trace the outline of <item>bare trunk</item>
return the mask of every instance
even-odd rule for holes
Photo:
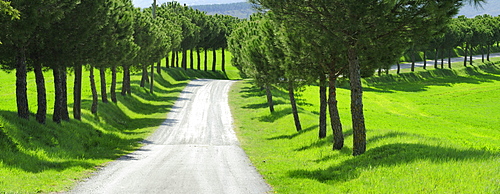
[[[362,96],[362,89],[360,73],[360,66],[357,54],[355,49],[352,44],[348,49],[348,56],[350,77],[351,99],[351,112],[352,116],[353,138],[353,155],[356,156],[362,154],[366,151],[366,131],[364,118]]]
[[[91,66],[90,69],[90,76],[89,74],[91,88],[92,94],[92,98],[91,113],[93,114],[97,114],[98,108],[98,96],[95,82],[94,75],[94,67]]]
[[[107,95],[106,82],[106,78],[105,71],[106,71],[104,67],[101,67],[99,68],[100,72],[100,78],[101,94],[101,98],[102,102],[106,103],[108,102]]]
[[[344,144],[344,138],[343,133],[342,126],[338,109],[336,95],[336,82],[337,78],[335,74],[330,72],[329,77],[329,91],[328,104],[330,117],[330,121],[333,133],[334,140],[333,141],[333,149],[335,150],[341,150]]]
[[[161,60],[162,62],[161,58],[157,63],[156,68],[158,74],[161,75]]]
[[[23,48],[19,48],[17,53],[16,60],[16,95],[17,111],[18,115],[20,118],[29,119],[28,97],[27,96],[27,71],[26,62],[25,49]]]
[[[320,75],[319,86],[320,103],[319,120],[319,132],[318,136],[320,139],[326,137],[326,133],[327,129],[326,130],[327,124],[326,122],[327,120],[326,116],[327,112],[327,107],[328,103],[327,98],[327,82],[325,74],[321,73]]]
[[[412,62],[411,65],[411,71],[413,72],[415,68],[415,53],[414,46],[412,46],[411,51],[411,58]]]
[[[112,102],[117,103],[116,90],[116,85],[117,85],[116,81],[117,77],[116,67],[114,64],[111,68],[112,78],[110,89],[111,98]]]
[[[435,53],[434,68],[437,69],[438,67],[438,55],[439,53],[437,48],[435,49]]]
[[[207,71],[208,69],[208,49],[205,49],[204,52],[205,56],[204,54],[204,71]]]
[[[426,51],[424,51],[423,54],[423,63],[424,61],[423,69],[426,69],[427,64],[426,57]]]
[[[273,102],[271,89],[269,85],[267,85],[265,86],[267,101],[269,108],[270,112],[273,113],[274,111],[274,106]]]
[[[188,50],[184,49],[182,51],[182,59],[181,64],[183,69],[184,68],[186,71],[187,69],[187,51]]]
[[[301,131],[302,129],[301,125],[297,108],[296,101],[294,95],[294,91],[293,82],[291,82],[289,83],[289,87],[288,89],[290,101],[292,108],[292,112],[294,119],[295,126],[297,131]]]
[[[201,58],[200,51],[199,47],[196,47],[197,59],[197,70],[201,70]]]
[[[216,50],[214,47],[213,52],[213,58],[212,67],[212,71],[214,71],[215,73],[216,69],[216,58],[217,58],[216,54]]]
[[[35,58],[34,63],[34,70],[36,82],[37,90],[37,107],[38,107],[36,115],[36,119],[38,123],[44,124],[46,120],[47,107],[46,92],[45,81],[44,76],[42,70],[42,66],[39,60]]]
[[[468,50],[467,42],[464,49],[464,67],[468,66],[467,65],[467,48]]]
[[[400,74],[401,67],[399,61],[399,60],[396,62],[397,66],[397,74]]]
[[[60,123],[62,119],[62,94],[61,90],[62,90],[61,72],[60,68],[56,66],[56,67],[53,68],[54,86],[54,92],[55,96],[54,105],[53,117],[52,120],[57,123]]]
[[[130,73],[129,66],[127,65],[123,65],[123,75],[122,86],[121,95],[124,96],[128,94],[130,95]]]
[[[193,49],[190,49],[190,69],[194,69],[194,60]]]
[[[151,74],[150,89],[150,93],[153,94],[154,92],[154,65],[156,64],[152,63],[151,66]]]
[[[220,57],[222,57],[221,61],[222,59],[221,64],[221,69],[224,73],[225,71],[225,50],[226,49],[222,48],[222,56]]]
[[[73,101],[74,99],[73,106],[73,115],[74,119],[81,120],[81,106],[82,86],[82,66],[80,65],[74,65],[75,76],[74,81]]]

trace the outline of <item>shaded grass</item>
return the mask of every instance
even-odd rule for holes
[[[318,112],[319,108],[318,87],[312,86],[305,89],[300,98],[305,102],[299,110],[304,130],[296,133],[286,97],[277,95],[276,99],[285,103],[277,105],[277,111],[281,111],[278,118],[269,112],[266,106],[248,106],[265,103],[265,97],[249,81],[236,83],[230,93],[230,102],[235,120],[234,125],[243,147],[258,170],[278,193],[500,193],[500,116],[500,105],[497,101],[500,91],[500,71],[497,65],[490,64],[463,69],[442,70],[376,77],[364,80],[364,108],[367,130],[367,153],[356,157],[352,156],[352,135],[349,104],[349,88],[338,88],[339,109],[346,139],[343,150],[332,151],[332,134],[324,139],[318,139]],[[274,119],[268,120],[261,120],[268,117]]]
[[[99,102],[97,114],[90,114],[91,95],[88,71],[83,76],[82,103],[82,120],[78,121],[73,119],[57,124],[51,121],[53,109],[54,90],[52,72],[45,72],[48,112],[46,125],[36,123],[33,112],[29,121],[17,117],[14,86],[15,82],[15,73],[0,72],[0,137],[0,193],[44,193],[59,192],[67,190],[79,180],[88,176],[101,166],[124,155],[133,151],[141,146],[144,139],[165,121],[167,114],[172,108],[178,96],[191,79],[199,78],[228,79],[228,75],[221,71],[209,72],[162,67],[161,75],[155,74],[154,93],[149,93],[149,85],[146,89],[139,87],[140,73],[132,75],[132,96],[122,96],[118,93],[118,103],[105,103]],[[37,108],[36,99],[36,88],[33,73],[28,73],[28,97],[30,111],[35,112]],[[73,75],[68,74],[68,105],[71,118],[72,111]],[[118,76],[117,93],[121,90],[121,76],[120,72]],[[107,76],[108,88],[110,80],[110,72]],[[99,77],[96,73],[96,83],[100,83]]]

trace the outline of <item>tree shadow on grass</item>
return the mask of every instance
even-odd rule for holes
[[[285,139],[289,139],[289,140],[294,138],[300,135],[313,130],[316,129],[317,129],[318,125],[314,125],[316,126],[312,126],[305,129],[303,129],[300,131],[294,133],[290,135],[281,135],[273,137],[267,138],[267,140],[276,140]]]
[[[277,120],[291,114],[292,112],[291,108],[286,108],[279,110],[275,110],[275,111],[268,115],[263,116],[254,118],[252,119],[256,119],[260,121],[261,122],[265,122],[272,123]]]
[[[315,142],[309,145],[305,146],[303,146],[294,150],[295,151],[303,151],[314,148],[323,147],[328,145],[332,145],[333,141],[333,135],[328,135],[327,137],[320,139],[319,139]],[[352,129],[343,132],[344,138],[346,138],[352,135]]]
[[[500,81],[500,69],[495,65],[491,64],[487,64],[476,67],[467,67],[461,71],[468,76],[459,76],[456,71],[448,69],[438,69],[427,71],[413,72],[394,75],[388,75],[366,78],[365,80],[368,87],[364,89],[365,91],[380,92],[387,92],[392,90],[396,91],[413,92],[426,91],[429,86],[449,86],[460,83],[478,84],[495,81]]]
[[[417,161],[426,160],[438,163],[450,161],[478,160],[491,158],[495,156],[493,153],[485,151],[472,149],[468,150],[460,150],[452,148],[419,144],[401,143],[396,143],[394,144],[385,145],[370,149],[362,155],[347,160],[337,165],[333,165],[325,169],[311,170],[292,170],[288,172],[288,176],[292,178],[303,178],[312,179],[329,184],[333,184],[341,182],[346,182],[358,178],[362,172],[370,168],[381,166],[394,166],[405,163],[409,163]]]
[[[118,156],[131,151],[138,145],[139,139],[130,139],[122,138],[115,134],[105,131],[99,130],[87,123],[75,120],[65,121],[59,124],[54,123],[49,120],[43,126],[33,119],[27,120],[18,118],[16,112],[4,111],[0,111],[0,159],[4,166],[34,173],[50,170],[62,171],[69,168],[76,167],[81,167],[87,169],[92,168],[95,164],[86,161],[83,159],[114,159]],[[52,115],[47,115],[49,119]]]

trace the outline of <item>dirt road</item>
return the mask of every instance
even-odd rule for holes
[[[161,125],[153,135],[146,140],[144,147],[111,163],[101,170],[88,180],[79,184],[71,193],[173,193],[177,194],[188,193],[229,193],[234,194],[257,193],[269,193],[270,188],[252,165],[244,152],[240,147],[237,139],[232,128],[232,119],[227,100],[227,94],[232,81],[220,80],[195,80],[190,82],[181,95],[168,115],[168,119]]]

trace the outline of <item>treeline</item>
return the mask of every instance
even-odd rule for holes
[[[353,156],[363,154],[366,150],[366,128],[363,110],[361,77],[370,76],[379,68],[388,68],[391,64],[395,64],[406,51],[419,45],[427,45],[427,40],[441,36],[455,14],[464,3],[480,3],[482,0],[467,0],[439,1],[435,0],[417,1],[363,1],[341,0],[322,1],[318,0],[284,2],[277,0],[251,0],[250,2],[260,5],[266,13],[253,15],[248,21],[239,24],[229,38],[229,48],[233,55],[233,63],[240,71],[253,78],[256,84],[266,90],[269,107],[273,111],[272,95],[270,88],[274,86],[288,90],[297,132],[302,129],[293,93],[304,85],[319,84],[320,107],[319,116],[319,138],[326,138],[326,122],[328,109],[333,136],[333,149],[338,150],[344,147],[344,137],[337,106],[336,83],[339,77],[349,78],[351,94],[351,116],[353,132]]]
[[[44,71],[52,71],[55,90],[55,100],[52,120],[57,123],[69,120],[67,85],[67,75],[70,71],[74,73],[73,114],[74,119],[81,120],[81,108],[82,72],[84,68],[90,71],[90,82],[92,94],[92,105],[90,109],[93,114],[97,114],[99,97],[93,71],[98,69],[100,78],[100,96],[103,103],[108,103],[108,86],[111,102],[117,102],[117,72],[123,72],[120,95],[131,95],[130,73],[142,71],[141,87],[146,87],[146,83],[150,83],[150,92],[153,93],[154,69],[160,74],[161,59],[167,58],[165,67],[175,67],[188,68],[187,57],[193,58],[192,50],[203,51],[214,50],[223,49],[227,46],[226,35],[230,32],[231,26],[240,20],[233,17],[218,15],[212,16],[174,2],[144,9],[134,8],[130,0],[96,0],[90,1],[68,0],[47,0],[41,1],[19,0],[10,2],[10,6],[19,12],[20,16],[13,14],[0,14],[0,42],[0,66],[4,71],[16,71],[16,93],[17,113],[20,118],[30,119],[27,92],[27,73],[33,72],[36,78],[37,104],[36,120],[40,123],[45,123],[48,108],[47,104]],[[111,85],[106,84],[106,71],[111,71]],[[216,60],[214,56],[212,70],[215,71]],[[208,70],[206,57],[203,70]],[[201,68],[199,53],[197,69]],[[192,59],[189,68],[194,69]],[[183,52],[181,60],[178,53]]]
[[[494,17],[486,14],[467,19],[464,15],[457,18],[453,18],[450,23],[443,28],[442,32],[431,37],[417,37],[412,39],[409,47],[405,54],[411,57],[410,58],[412,63],[411,70],[414,72],[416,56],[420,53],[424,54],[421,59],[425,62],[423,68],[426,69],[427,65],[426,59],[430,56],[434,59],[433,68],[445,68],[445,64],[444,59],[447,59],[447,67],[452,69],[451,62],[451,57],[456,56],[455,50],[458,49],[463,50],[462,54],[464,58],[463,66],[467,66],[467,62],[472,66],[472,55],[475,53],[482,53],[482,62],[490,60],[491,47],[500,42],[500,16]],[[398,74],[400,69],[398,67]],[[387,68],[391,66],[386,66]]]
[[[251,17],[249,16],[257,11],[253,9],[253,5],[247,2],[241,2],[239,3],[222,4],[202,5],[196,5],[191,8],[206,12],[210,15],[220,14],[225,15],[229,15],[243,19]]]

